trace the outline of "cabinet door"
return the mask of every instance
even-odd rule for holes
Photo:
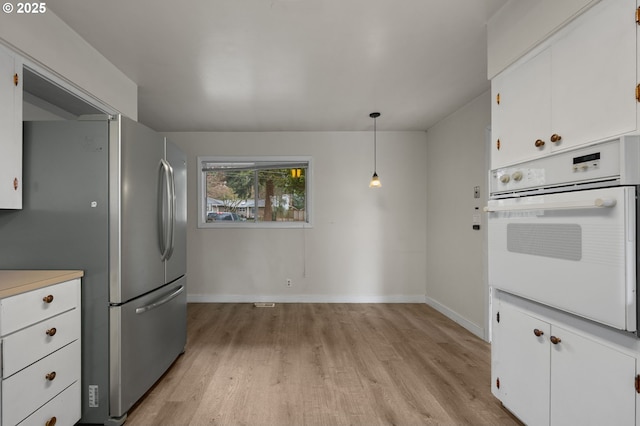
[[[602,344],[571,332],[553,324],[551,333],[562,341],[556,344],[551,344],[551,425],[630,425],[635,423],[635,410],[636,392],[634,388],[635,366],[635,359]]]
[[[548,424],[549,420],[550,352],[549,344],[550,328],[549,324],[515,309],[502,301],[498,306],[500,318],[498,323],[494,314],[494,322],[492,348],[492,388],[494,395],[502,401],[503,405],[525,423],[533,425]]]
[[[581,16],[572,29],[552,46],[552,121],[551,132],[563,137],[557,144],[553,144],[553,149],[562,149],[636,130],[636,101],[634,95],[636,84],[636,37],[635,2],[612,0],[605,0]],[[550,139],[551,134],[545,136]]]
[[[550,95],[551,53],[548,48],[527,61],[496,77],[492,81],[492,134],[491,167],[495,168],[512,164],[539,156],[549,151],[549,144],[546,138],[550,128],[551,93]],[[536,146],[537,139],[543,141],[544,145]]]
[[[0,48],[0,209],[22,209],[22,61],[7,50]],[[13,76],[17,75],[17,83]]]

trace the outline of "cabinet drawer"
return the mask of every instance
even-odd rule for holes
[[[2,425],[12,425],[16,424],[49,401],[73,383],[80,380],[80,342],[77,340],[70,344],[23,370],[2,381]],[[55,371],[55,378],[48,380],[46,376]]]
[[[80,381],[77,381],[52,400],[25,419],[19,426],[41,426],[45,425],[55,417],[55,425],[73,425],[81,418],[81,390]]]
[[[22,369],[55,351],[80,338],[80,309],[76,308],[33,325],[3,338],[2,347],[3,378],[7,378]]]
[[[31,291],[0,300],[0,334],[5,335],[71,309],[77,307],[79,302],[79,296],[80,278],[73,280]],[[52,300],[48,303],[42,299],[49,297],[47,296],[52,296]]]

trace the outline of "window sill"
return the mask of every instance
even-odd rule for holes
[[[267,223],[243,222],[217,223],[204,223],[200,222],[197,227],[200,229],[227,229],[231,228],[236,229],[308,229],[313,227],[312,223],[300,222],[271,222]]]

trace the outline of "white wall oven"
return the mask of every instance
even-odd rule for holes
[[[626,136],[617,139],[578,148],[491,171],[490,176],[490,199],[487,206],[489,230],[489,283],[492,287],[622,330],[638,333],[638,299],[637,292],[638,250],[637,219],[640,178],[640,136]]]

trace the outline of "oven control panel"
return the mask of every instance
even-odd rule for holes
[[[575,173],[586,172],[598,169],[600,164],[601,152],[595,152],[594,153],[573,158],[573,172]]]
[[[517,166],[493,170],[491,174],[491,191],[515,191],[521,189],[543,186],[546,182],[545,175],[545,168],[540,168]]]
[[[607,186],[625,184],[635,185],[640,184],[640,166],[640,136],[633,135],[565,151],[557,152],[543,157],[501,168],[490,170],[490,193],[492,197],[499,196],[504,196],[523,191],[552,189],[562,186],[586,184],[593,186]]]

